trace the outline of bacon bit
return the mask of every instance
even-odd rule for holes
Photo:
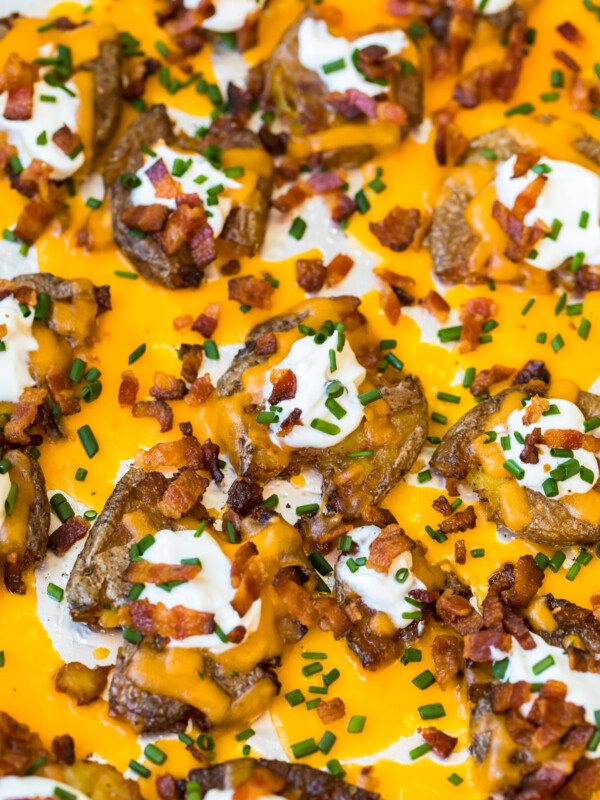
[[[568,648],[569,665],[571,670],[578,672],[583,672],[600,673],[600,662],[597,660],[592,652],[586,651],[573,646]]]
[[[203,449],[196,438],[192,436],[184,436],[181,440],[170,442],[158,443],[148,450],[139,450],[135,458],[134,465],[149,472],[165,467],[179,468],[186,466],[196,469],[204,467]]]
[[[163,223],[164,230],[160,233],[159,240],[160,246],[167,255],[172,255],[180,249],[185,242],[189,240],[196,226],[202,227],[206,222],[206,214],[204,209],[199,206],[191,206],[186,204],[178,206],[175,210],[171,212],[167,208],[167,216],[166,223]]]
[[[141,62],[132,63],[130,59],[127,62],[124,76],[124,84],[122,92],[124,98],[131,101],[142,97],[145,91],[147,78],[157,73],[161,66],[160,60],[152,58],[148,58]]]
[[[334,598],[318,597],[313,600],[313,607],[318,620],[319,628],[323,631],[328,632],[332,632],[336,641],[349,633],[351,628],[351,621],[349,616],[346,612]]]
[[[389,121],[400,126],[406,125],[408,118],[405,109],[399,104],[384,100],[377,103],[376,110],[377,119]]]
[[[419,300],[419,305],[422,305],[429,313],[433,315],[441,322],[446,322],[448,318],[450,310],[450,306],[445,299],[440,296],[435,290],[429,290],[427,296]]]
[[[339,190],[344,185],[345,181],[338,173],[332,170],[311,175],[307,182],[313,192],[317,194],[322,194]]]
[[[130,605],[131,626],[144,635],[150,635],[157,634],[177,640],[181,640],[193,635],[205,635],[213,633],[215,625],[214,614],[192,610],[180,605],[168,609],[163,603],[152,604],[147,600],[137,600]]]
[[[121,381],[118,394],[118,401],[120,406],[133,406],[136,401],[139,388],[139,382],[132,370],[126,370],[121,375]]]
[[[541,150],[537,149],[534,149],[522,151],[517,154],[513,171],[513,178],[518,178],[523,176],[539,161],[542,156]]]
[[[171,376],[163,372],[158,371],[154,373],[154,382],[149,391],[152,396],[159,400],[169,400],[182,399],[186,393],[187,389],[184,380]]]
[[[391,565],[396,558],[403,553],[414,548],[414,543],[397,524],[390,524],[381,530],[370,546],[369,555],[367,562],[367,566],[381,573],[387,573]]]
[[[39,69],[36,63],[29,63],[21,59],[17,53],[13,51],[8,57],[0,76],[0,95],[6,91],[8,95],[4,115],[4,119],[22,121],[30,119],[33,112],[34,85],[39,76]]]
[[[377,108],[378,104],[376,100],[368,95],[357,89],[348,89],[345,93],[350,104],[362,113],[371,118],[375,118],[377,115]]]
[[[203,462],[203,468],[208,471],[215,482],[220,483],[224,477],[218,463],[220,447],[209,439],[202,444]]]
[[[62,208],[64,202],[62,192],[53,185],[49,190],[49,200],[35,199],[28,203],[20,214],[17,221],[14,231],[16,236],[27,244],[32,245],[43,232],[60,208]]]
[[[67,734],[62,734],[64,735],[55,736],[51,745],[52,752],[56,759],[64,764],[71,765],[75,762],[75,746],[73,738]]]
[[[231,278],[228,283],[229,299],[236,301],[243,305],[265,309],[271,309],[271,297],[274,292],[274,287],[266,280],[249,276]]]
[[[278,405],[281,401],[294,399],[297,391],[297,379],[295,373],[288,369],[285,370],[273,369],[270,374],[270,380],[273,386],[271,394],[267,402],[271,405]]]
[[[493,64],[485,64],[479,66],[462,77],[455,86],[453,97],[463,108],[475,108],[483,102],[489,100],[493,95],[493,90],[494,80],[497,74],[497,70]]]
[[[338,195],[336,204],[332,211],[332,220],[339,223],[348,219],[357,209],[357,205],[354,199],[346,194],[342,193]]]
[[[536,445],[543,444],[545,440],[540,428],[534,428],[534,430],[526,435],[524,441],[524,447],[520,454],[520,459],[523,463],[532,464],[537,464],[539,461],[539,452]]]
[[[434,150],[437,162],[441,166],[451,166],[457,163],[460,158],[468,148],[470,143],[468,138],[464,135],[454,120],[454,112],[450,109],[441,109],[433,113],[433,120],[437,128],[436,136],[434,146]]]
[[[258,766],[253,770],[252,774],[236,787],[233,793],[233,800],[258,800],[266,796],[278,794],[286,785],[286,781],[284,778],[277,776],[267,768]]]
[[[511,240],[504,251],[504,255],[512,261],[516,263],[527,257],[536,243],[548,230],[547,226],[539,222],[529,228],[508,209],[499,202],[495,201],[492,208],[492,215]]]
[[[513,381],[513,384],[519,386],[523,384],[527,384],[533,380],[543,381],[544,383],[548,383],[551,377],[549,372],[546,368],[544,362],[539,360],[529,360],[522,369],[518,372]]]
[[[526,30],[525,19],[522,15],[512,25],[509,32],[507,48],[499,70],[494,80],[494,96],[505,103],[511,99],[518,84],[522,68]]]
[[[174,580],[189,581],[193,579],[199,573],[201,568],[196,565],[184,565],[182,564],[174,565],[162,563],[153,563],[146,561],[140,560],[138,561],[132,561],[127,568],[123,576],[124,580],[131,583],[141,583],[160,584],[169,582]]]
[[[80,405],[76,395],[71,386],[71,382],[68,376],[57,367],[52,366],[46,376],[46,381],[51,394],[62,415],[71,415],[80,412]]]
[[[493,709],[495,713],[499,713],[507,711],[512,708],[517,708],[530,700],[530,685],[524,681],[519,681],[515,683],[503,683],[493,685]]]
[[[120,218],[122,223],[130,228],[136,228],[147,233],[157,233],[163,230],[167,221],[169,214],[169,209],[165,206],[159,204],[128,206],[122,213]]]
[[[522,421],[524,425],[528,426],[538,422],[545,411],[549,410],[550,406],[549,400],[538,395],[534,395],[532,398],[530,403],[525,410],[523,414]]]
[[[162,800],[171,800],[175,797],[176,791],[176,784],[175,779],[168,772],[167,774],[156,776],[155,780],[157,793]]]
[[[191,345],[187,344],[182,344],[179,351],[179,356],[182,363],[181,374],[184,379],[189,383],[193,382],[197,377],[204,357],[204,350],[202,345],[198,344]]]
[[[263,501],[263,493],[262,488],[259,483],[248,478],[243,477],[235,480],[229,489],[227,499],[227,503],[230,508],[242,516],[246,516],[258,505]]]
[[[536,643],[522,618],[508,608],[504,607],[503,612],[503,621],[504,629],[514,637],[523,649],[528,650],[532,650],[536,647]]]
[[[321,290],[324,284],[327,275],[327,271],[321,259],[298,259],[296,262],[296,282],[303,290],[309,293],[315,293]]]
[[[260,355],[271,355],[278,351],[277,340],[273,332],[269,332],[260,336],[255,343],[255,352]]]
[[[421,734],[425,742],[431,747],[433,751],[439,758],[446,759],[451,755],[457,745],[458,739],[447,734],[433,727],[428,727],[421,730]]]
[[[67,125],[64,125],[52,135],[52,140],[66,155],[70,156],[76,149],[80,147],[82,143],[79,134],[71,131]]]
[[[159,159],[147,169],[145,173],[152,184],[154,188],[155,197],[163,199],[175,199],[181,192],[181,186],[170,173],[162,159]]]
[[[317,707],[317,713],[323,724],[327,725],[344,717],[345,713],[345,705],[342,699],[336,697],[328,701],[321,701]]]
[[[153,401],[138,401],[132,408],[132,414],[134,418],[150,417],[155,419],[159,422],[161,432],[166,432],[172,429],[173,425],[173,412],[169,405],[160,399]]]
[[[462,641],[456,637],[448,635],[440,634],[435,637],[432,646],[432,654],[437,682],[438,682],[443,691],[450,686],[459,678],[463,671],[464,663],[462,655]]]
[[[264,566],[258,555],[258,550],[253,542],[247,541],[236,551],[231,568],[231,582],[236,592],[231,605],[241,618],[248,612],[254,602],[259,599],[261,593],[268,581],[268,576]]]
[[[195,379],[189,388],[188,392],[185,397],[185,401],[188,405],[195,406],[205,403],[214,391],[214,388],[211,381],[210,375],[206,374]]]
[[[422,2],[419,0],[387,0],[386,9],[391,15],[400,17],[407,16],[418,16],[426,18],[433,18],[440,10],[441,2]]]
[[[474,298],[469,298],[461,307],[459,316],[462,323],[462,327],[459,345],[459,351],[462,353],[471,352],[477,348],[483,325],[485,321],[493,317],[497,311],[497,304],[489,298],[481,297]]]
[[[467,507],[441,522],[439,527],[442,532],[446,535],[452,534],[458,532],[462,532],[476,527],[477,518],[473,506],[467,506]]]
[[[514,368],[496,364],[489,369],[483,370],[476,376],[471,385],[470,390],[472,394],[476,397],[480,396],[489,390],[490,387],[509,378],[515,372]]]
[[[221,304],[217,302],[208,304],[202,313],[197,318],[192,325],[192,330],[193,330],[201,334],[205,339],[210,339],[216,330],[218,326],[219,313]]]
[[[475,632],[464,637],[464,653],[465,657],[473,661],[478,662],[492,661],[495,657],[494,652],[498,650],[508,653],[510,651],[512,640],[510,635],[499,631],[486,630]]]
[[[433,501],[432,506],[434,510],[446,517],[450,516],[453,512],[453,509],[447,498],[443,495],[441,495]]]
[[[9,593],[23,595],[26,593],[26,587],[22,577],[23,567],[18,557],[14,552],[7,556],[4,566],[3,577],[5,586]]]
[[[454,553],[454,559],[457,564],[466,564],[466,545],[464,539],[460,539],[455,542]]]
[[[285,193],[270,201],[272,206],[282,213],[287,213],[301,205],[306,199],[308,195],[304,187],[297,184],[289,188]]]
[[[277,434],[278,437],[282,438],[288,435],[295,426],[304,424],[300,420],[302,412],[300,408],[294,408],[286,418],[280,423],[280,430]]]
[[[479,631],[483,624],[483,620],[481,616],[470,604],[467,599],[459,595],[454,594],[451,590],[445,590],[436,603],[436,611],[440,618],[450,627],[458,633],[464,636]]]
[[[326,268],[326,272],[325,285],[328,287],[336,286],[346,277],[354,265],[354,261],[350,256],[340,253],[333,258]]]
[[[289,134],[285,132],[276,133],[272,132],[269,126],[265,124],[258,130],[258,135],[266,151],[273,156],[281,156],[285,155],[287,148],[287,143],[289,138]]]
[[[577,61],[574,59],[563,50],[558,49],[553,51],[554,57],[575,73],[579,73],[581,70],[581,68]]]
[[[12,410],[10,419],[6,424],[4,430],[4,437],[7,442],[14,445],[25,445],[29,444],[30,440],[29,436],[25,433],[26,429],[34,422],[39,408],[48,394],[46,389],[31,387],[27,387],[22,392],[17,403]]]
[[[208,485],[209,481],[188,468],[184,468],[169,485],[162,497],[160,502],[156,504],[156,509],[165,516],[171,519],[179,519],[192,508],[204,493]]]
[[[71,547],[78,541],[85,537],[90,527],[90,522],[79,516],[73,516],[66,520],[49,536],[48,543],[48,548],[57,555],[61,557],[66,554]]]
[[[564,448],[573,450],[582,448],[586,451],[595,453],[600,452],[600,439],[592,435],[579,432],[575,430],[551,429],[544,432],[544,439],[546,444],[550,447]]]
[[[394,206],[382,221],[374,223],[369,223],[369,229],[378,240],[382,246],[390,248],[394,252],[401,252],[407,249],[412,242],[420,222],[420,211],[416,209],[404,209],[399,206]]]
[[[220,267],[220,271],[222,275],[227,276],[238,274],[241,270],[241,266],[238,260],[232,259]]]
[[[283,568],[278,572],[273,581],[273,586],[277,594],[289,613],[293,620],[307,627],[311,625],[314,619],[314,613],[311,601],[311,596],[307,589],[296,582],[293,578],[292,568]]]
[[[389,284],[384,284],[379,293],[380,299],[380,305],[391,325],[396,325],[399,319],[401,312],[401,305],[397,295],[393,288]]]

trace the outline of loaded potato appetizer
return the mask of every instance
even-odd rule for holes
[[[556,121],[532,124],[533,130],[526,134],[517,128],[501,128],[472,140],[459,166],[445,182],[439,203],[434,211],[429,241],[435,274],[445,282],[479,283],[492,279],[526,287],[540,293],[557,286],[580,293],[598,288],[600,281],[597,268],[600,258],[598,216],[600,145],[577,126]]]
[[[117,128],[121,111],[120,50],[116,29],[109,23],[76,25],[63,16],[57,24],[40,25],[40,20],[17,16],[7,18],[0,49],[0,161],[13,187],[30,199],[17,221],[15,235],[27,245],[32,244],[64,204],[68,194],[61,186],[68,180],[85,176],[105,150]]]
[[[351,40],[337,34],[315,10],[307,9],[283,35],[268,61],[258,67],[250,85],[263,84],[258,99],[263,111],[274,112],[278,121],[289,130],[288,155],[301,161],[309,159],[326,168],[342,166],[356,167],[400,141],[412,126],[422,121],[422,75],[416,47],[402,29],[376,30]]]
[[[272,161],[255,134],[238,126],[230,119],[218,118],[206,133],[197,137],[176,134],[164,106],[156,106],[138,117],[121,139],[109,158],[105,173],[106,181],[110,188],[110,202],[115,242],[143,276],[168,288],[199,286],[205,267],[218,257],[251,256],[259,250],[265,235],[273,177]]]
[[[325,503],[333,510],[356,520],[381,500],[412,466],[427,435],[427,404],[418,378],[402,374],[403,364],[394,353],[383,352],[358,309],[359,300],[352,297],[307,300],[287,314],[273,318],[255,327],[218,384],[222,447],[229,455],[237,474],[263,483],[283,473],[292,474],[306,464],[314,467],[322,474]]]
[[[49,797],[74,798],[78,800],[139,800],[141,796],[136,782],[124,779],[110,764],[89,760],[83,760],[76,758],[74,741],[70,735],[57,735],[52,741],[51,752],[44,747],[39,736],[4,712],[0,712],[0,796],[5,800],[19,800]]]

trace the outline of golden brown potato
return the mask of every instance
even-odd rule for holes
[[[107,684],[107,669],[100,667],[92,669],[79,662],[70,662],[63,665],[55,675],[55,686],[58,691],[65,693],[80,705],[89,704],[100,697]]]

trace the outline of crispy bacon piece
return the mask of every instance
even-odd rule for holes
[[[280,430],[277,435],[282,438],[289,434],[292,429],[297,425],[301,425],[303,424],[300,420],[302,412],[300,408],[294,408],[286,418],[280,423]]]
[[[429,290],[427,296],[419,300],[419,305],[422,305],[426,310],[437,318],[441,322],[446,322],[448,318],[450,310],[450,306],[445,299],[434,290]]]
[[[354,260],[346,254],[338,253],[326,267],[326,272],[325,285],[328,287],[336,286],[346,277],[354,265]]]
[[[250,276],[231,278],[228,283],[228,296],[230,300],[235,300],[241,304],[262,309],[271,309],[271,298],[274,292],[274,288],[271,283],[263,279]]]
[[[467,599],[459,595],[454,594],[451,590],[445,590],[436,603],[436,611],[439,617],[451,628],[463,636],[474,633],[480,630],[483,624],[483,620],[481,616],[470,604]]]
[[[80,412],[80,404],[74,391],[71,387],[71,382],[68,376],[56,366],[52,366],[46,376],[46,381],[51,394],[55,402],[58,406],[62,415],[71,415]]]
[[[172,199],[177,197],[181,192],[181,186],[179,182],[175,180],[167,168],[163,160],[160,158],[148,168],[145,173],[152,184],[154,188],[154,193],[157,198]]]
[[[203,226],[206,222],[206,214],[203,207],[197,205],[181,204],[172,212],[167,207],[167,216],[159,237],[160,246],[167,255],[173,255],[189,240],[196,226]]]
[[[209,303],[204,310],[193,323],[191,327],[195,331],[199,333],[206,339],[210,339],[218,327],[219,312],[221,303],[216,303]]]
[[[421,734],[424,740],[432,749],[435,754],[440,758],[445,759],[449,757],[455,749],[458,739],[449,735],[444,732],[439,730],[434,727],[429,727],[421,729]]]
[[[241,265],[237,259],[232,259],[220,267],[220,273],[225,276],[228,276],[238,274],[241,269]]]
[[[511,648],[511,635],[499,631],[485,630],[466,635],[464,639],[464,657],[476,662],[482,662],[494,660],[495,656],[494,651],[500,651],[508,653]]]
[[[595,453],[600,452],[600,439],[592,435],[569,429],[565,430],[561,429],[549,429],[544,434],[544,439],[546,444],[550,447],[562,448],[574,450],[582,448],[586,451]]]
[[[179,356],[182,363],[181,374],[184,379],[189,383],[193,382],[198,376],[199,370],[203,360],[204,354],[204,349],[202,345],[198,344],[192,345],[186,344],[182,344],[179,350]]]
[[[160,69],[161,63],[158,59],[152,58],[148,58],[141,62],[133,62],[129,59],[125,66],[124,82],[122,93],[124,98],[131,101],[142,97],[145,91],[147,79]]]
[[[579,73],[581,70],[580,64],[567,53],[561,49],[557,49],[553,51],[554,57],[575,73]]]
[[[283,568],[278,572],[273,581],[273,586],[277,594],[284,605],[287,609],[292,619],[307,627],[311,625],[314,619],[314,612],[310,594],[306,588],[298,583],[293,578],[293,571],[289,568]]]
[[[47,198],[34,199],[27,204],[19,216],[14,231],[17,237],[31,246],[40,236],[64,203],[62,191],[52,184],[48,189]]]
[[[369,223],[369,229],[378,240],[382,246],[387,247],[394,252],[401,252],[407,249],[412,242],[420,222],[420,211],[416,209],[405,209],[395,205],[381,222]]]
[[[518,372],[513,381],[513,384],[519,386],[530,383],[532,381],[541,381],[545,383],[549,382],[551,377],[549,372],[546,368],[544,362],[540,360],[529,360],[522,369]]]
[[[52,135],[52,140],[66,155],[71,156],[71,154],[81,146],[81,138],[77,132],[72,132],[67,125],[64,125]]]
[[[460,539],[455,542],[454,551],[454,559],[457,564],[466,564],[466,545],[464,539]]]
[[[494,63],[480,65],[465,75],[456,83],[453,95],[453,99],[457,102],[464,108],[475,108],[483,102],[488,100],[493,96],[494,82],[498,71]]]
[[[397,103],[384,100],[378,102],[376,108],[376,117],[381,120],[386,120],[403,127],[406,123],[408,118],[405,109]]]
[[[48,756],[48,752],[43,748],[42,743],[38,734],[31,732],[28,726],[19,723],[4,712],[0,712],[0,740],[1,744],[0,755],[0,776],[15,775],[24,775],[25,771],[39,758]]]
[[[519,681],[515,683],[507,683],[495,684],[493,687],[493,708],[494,712],[499,713],[507,711],[512,708],[517,708],[530,700],[530,685],[524,681]]]
[[[511,99],[519,81],[522,68],[526,29],[525,18],[521,15],[511,26],[508,37],[508,42],[505,55],[498,72],[494,79],[494,97],[505,102]]]
[[[156,400],[152,401],[138,401],[132,408],[132,414],[134,418],[152,417],[159,422],[161,432],[166,432],[172,429],[173,423],[173,412],[169,405],[161,400]]]
[[[380,300],[380,306],[391,325],[397,325],[401,313],[401,306],[399,298],[395,291],[390,285],[386,283],[382,287],[379,292]]]
[[[298,184],[295,184],[284,193],[271,201],[272,206],[282,213],[287,213],[301,205],[305,201],[308,196],[306,189]]]
[[[313,602],[313,607],[321,630],[332,632],[336,640],[348,634],[351,628],[351,620],[346,612],[334,598],[326,597],[318,597]]]
[[[264,767],[256,767],[248,778],[238,785],[233,792],[233,800],[259,800],[265,796],[274,795],[278,794],[286,785],[286,779],[275,775],[268,769]]]
[[[495,364],[489,369],[484,369],[476,376],[471,385],[470,390],[472,394],[476,397],[480,396],[489,390],[491,386],[508,378],[515,372],[514,368],[505,366],[499,364]]]
[[[451,516],[441,522],[439,527],[442,532],[446,535],[464,531],[475,528],[477,519],[473,506],[467,506],[467,507]]]
[[[338,173],[332,170],[331,170],[311,175],[307,182],[311,189],[314,193],[321,194],[338,190],[344,185],[345,181]]]
[[[362,113],[371,118],[375,118],[377,115],[377,101],[368,95],[357,89],[350,89],[345,92],[346,96],[350,105],[357,109]]]
[[[195,379],[189,388],[188,392],[185,397],[185,402],[188,404],[193,406],[200,405],[207,401],[210,396],[215,391],[209,375],[207,374]]]
[[[387,573],[391,565],[396,558],[403,553],[414,548],[414,543],[397,524],[391,524],[383,528],[371,544],[367,562],[367,566],[372,568],[381,573]]]
[[[10,593],[22,595],[26,594],[26,587],[22,577],[23,570],[23,566],[17,554],[11,552],[6,558],[4,565],[3,576],[4,583],[6,588]]]
[[[67,734],[63,734],[53,738],[51,746],[52,752],[57,760],[58,761],[71,766],[75,760],[75,746],[73,738]]]
[[[523,463],[536,464],[539,462],[539,453],[536,445],[543,444],[545,440],[540,428],[534,428],[532,432],[528,433],[525,437],[524,442],[524,447],[520,454],[520,459]]]
[[[461,307],[459,316],[462,323],[462,328],[460,336],[459,349],[461,353],[471,352],[477,348],[479,343],[479,338],[482,331],[483,323],[495,315],[497,311],[497,304],[489,298],[481,297],[474,298],[469,298]]]
[[[462,653],[462,642],[458,637],[442,634],[438,634],[435,638],[432,644],[432,655],[434,663],[436,679],[442,689],[444,690],[453,684],[462,673],[464,665]]]
[[[219,466],[219,445],[215,444],[209,438],[202,444],[203,464],[203,468],[208,471],[215,482],[220,483],[223,479],[223,474]]]
[[[246,516],[258,505],[262,502],[263,498],[262,486],[249,478],[243,477],[235,480],[229,489],[227,499],[227,503],[230,509],[236,512],[242,516]]]
[[[143,583],[158,584],[167,583],[171,581],[190,581],[200,572],[201,566],[182,564],[174,565],[162,563],[153,563],[142,560],[131,562],[123,575],[123,579],[131,583]]]
[[[271,355],[278,351],[277,340],[274,333],[270,332],[261,335],[255,342],[255,353],[262,355]]]
[[[513,178],[523,177],[540,159],[542,155],[541,149],[535,148],[533,149],[525,150],[518,153],[515,162],[513,170]]]
[[[586,762],[573,773],[566,783],[555,795],[556,800],[589,800],[600,787],[600,765],[597,760]]]
[[[204,493],[208,485],[209,481],[188,468],[184,468],[169,485],[156,507],[158,511],[171,519],[179,519],[192,508]]]
[[[30,437],[26,434],[26,430],[35,420],[39,407],[47,396],[47,389],[32,387],[27,387],[22,392],[17,403],[12,410],[10,419],[6,424],[4,430],[4,437],[7,442],[14,445],[28,445],[30,441]]]
[[[174,777],[167,773],[167,774],[156,776],[155,781],[158,796],[163,800],[171,800],[175,797],[176,791],[176,783]]]
[[[25,62],[15,51],[9,54],[0,76],[0,94],[8,92],[7,100],[3,117],[8,120],[26,121],[32,117],[33,109],[34,85],[39,76],[38,64]]]
[[[447,496],[441,495],[433,501],[432,506],[434,510],[446,517],[450,516],[453,512],[453,508],[446,497]]]
[[[190,636],[210,634],[214,632],[214,614],[192,610],[179,605],[169,609],[162,603],[152,604],[147,600],[137,600],[130,605],[131,626],[144,635],[150,635],[157,634],[177,640],[181,640]]]
[[[57,555],[61,557],[66,554],[71,547],[78,541],[85,537],[90,527],[90,523],[80,516],[74,516],[65,520],[58,529],[51,534],[48,540],[48,548]]]
[[[356,201],[348,195],[344,193],[340,193],[337,197],[336,205],[334,207],[332,211],[332,220],[336,222],[341,222],[347,220],[357,209]]]
[[[252,541],[247,541],[237,550],[233,559],[231,569],[231,584],[237,590],[231,604],[233,608],[241,618],[246,614],[254,602],[259,599],[260,595],[268,580],[268,576],[264,566],[259,557],[257,547]]]
[[[146,233],[158,233],[164,229],[169,213],[169,209],[165,206],[158,204],[146,205],[128,206],[121,214],[121,221],[130,228],[135,228],[143,231]]]
[[[323,724],[327,725],[340,719],[345,715],[345,705],[342,699],[335,697],[328,701],[321,701],[317,707],[317,713]]]
[[[135,458],[135,465],[149,472],[165,467],[179,468],[186,466],[196,469],[202,468],[204,464],[203,451],[202,447],[196,438],[192,436],[184,436],[181,440],[170,442],[158,443],[148,450],[139,450]]]
[[[539,421],[543,413],[550,409],[550,403],[548,399],[540,397],[539,395],[532,396],[532,398],[530,403],[524,411],[522,419],[524,425],[532,425]]]
[[[273,369],[270,374],[270,378],[273,388],[268,401],[270,405],[276,405],[284,400],[294,399],[297,391],[297,379],[295,373],[291,370],[287,369],[285,370]]]
[[[327,271],[321,259],[298,259],[296,262],[296,282],[303,290],[309,293],[316,293],[323,287],[327,275]]]
[[[118,394],[118,401],[120,406],[133,406],[136,401],[139,388],[139,382],[132,370],[126,370],[121,375],[121,381]]]
[[[184,380],[171,376],[163,372],[159,371],[154,373],[154,382],[150,390],[150,394],[158,400],[173,400],[183,398],[187,390]]]
[[[503,621],[504,629],[514,637],[523,649],[528,650],[532,650],[536,647],[536,643],[522,618],[506,607],[503,608]]]

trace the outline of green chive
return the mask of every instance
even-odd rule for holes
[[[341,431],[341,427],[318,418],[314,418],[310,423],[311,427],[329,435],[338,435]],[[360,394],[359,397],[360,400]]]
[[[84,425],[77,432],[81,442],[89,458],[93,458],[97,453],[99,449],[97,441],[89,425]]]
[[[425,690],[435,682],[435,678],[430,670],[425,670],[413,679],[412,682],[415,686],[421,690]]]
[[[451,783],[456,786],[461,784],[462,783],[464,779],[462,778],[457,774],[456,773],[452,773],[451,775],[447,777],[447,780]]]
[[[420,716],[422,720],[429,720],[436,719],[446,716],[445,711],[443,705],[439,703],[434,703],[424,706],[418,707],[418,711]]]
[[[468,367],[465,371],[462,384],[463,388],[469,388],[472,384],[475,377],[476,371],[475,367]]]
[[[437,392],[437,399],[447,402],[458,404],[461,400],[460,396],[459,396],[444,392]]]
[[[296,515],[299,516],[303,514],[312,514],[318,512],[320,507],[318,503],[314,503],[310,504],[307,504],[296,507]]]
[[[49,596],[58,602],[62,602],[64,595],[64,590],[53,583],[49,583],[47,587],[47,595]]]
[[[344,58],[339,59],[323,64],[321,68],[324,74],[329,74],[344,69],[346,66],[346,62]]]
[[[543,659],[532,666],[532,671],[535,676],[540,674],[555,664],[554,659],[552,655],[548,655]]]
[[[139,346],[129,355],[128,360],[128,364],[131,365],[137,361],[146,351],[146,344],[144,343]]]
[[[166,753],[159,748],[153,744],[148,744],[144,750],[144,755],[152,762],[158,765],[162,765],[166,761],[167,757]]]
[[[305,221],[300,217],[296,217],[293,222],[288,232],[290,236],[299,241],[303,238],[307,225]]]
[[[17,499],[19,490],[18,486],[15,482],[11,482],[10,488],[5,500],[4,507],[6,516],[12,516]]]
[[[304,702],[305,700],[303,693],[298,689],[297,689],[285,694],[285,698],[289,704],[289,705],[293,707],[300,704]]]
[[[504,117],[511,117],[517,115],[525,115],[529,114],[535,110],[535,107],[531,103],[525,102],[510,109],[504,112]]]
[[[290,745],[294,758],[299,759],[317,752],[318,747],[313,737],[309,739]]]
[[[323,754],[327,755],[331,750],[337,738],[332,732],[326,731],[318,743],[317,747]]]
[[[424,755],[432,750],[432,748],[428,743],[423,743],[423,744],[415,748],[409,752],[409,756],[413,761]]]
[[[558,550],[550,560],[548,564],[549,569],[554,573],[557,573],[564,562],[566,558],[564,551]]]
[[[151,771],[146,767],[135,760],[131,759],[129,763],[129,768],[134,772],[142,777],[147,778],[151,777]]]
[[[356,715],[351,717],[348,726],[348,733],[359,733],[363,731],[366,721],[366,717],[364,716]]]

